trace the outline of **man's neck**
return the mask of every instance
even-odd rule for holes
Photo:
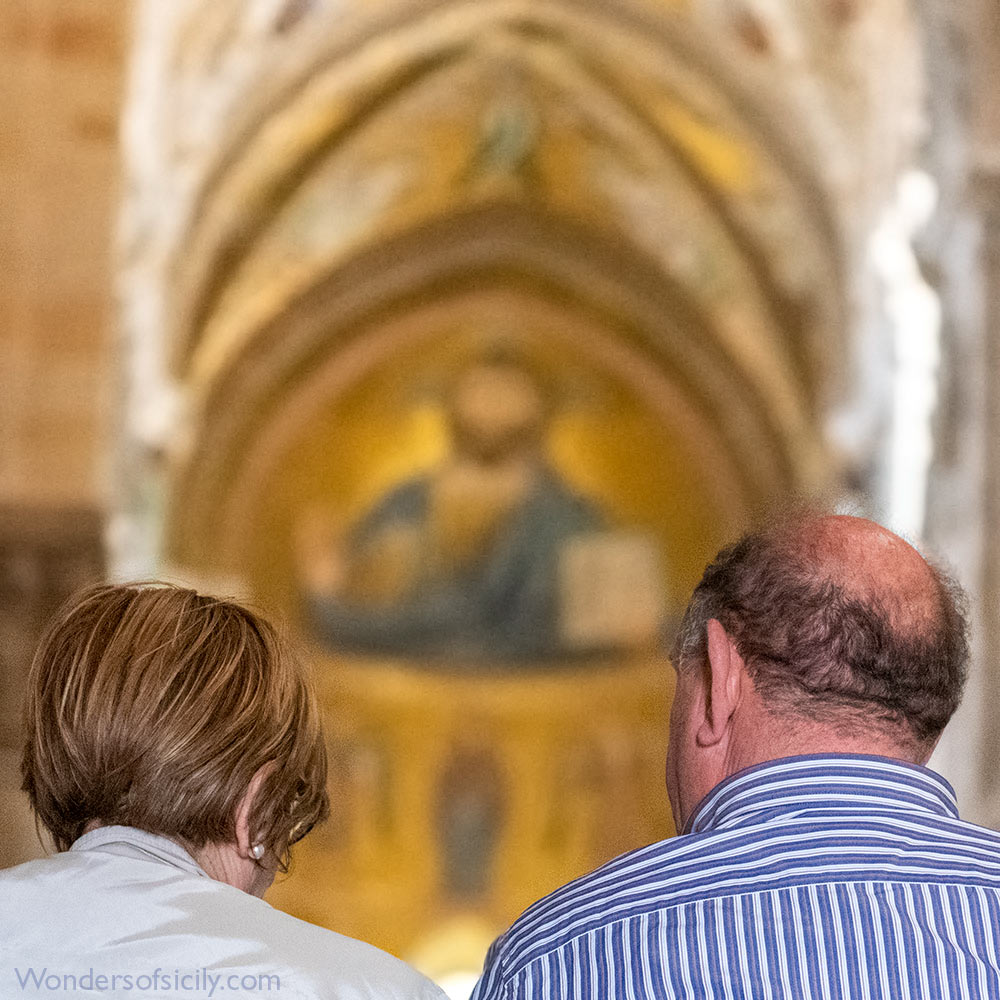
[[[913,764],[926,764],[934,746],[919,746],[904,735],[872,727],[854,732],[845,724],[832,726],[789,715],[772,713],[757,725],[749,726],[731,743],[726,763],[727,777],[747,768],[785,757],[812,755],[856,755],[885,757]]]

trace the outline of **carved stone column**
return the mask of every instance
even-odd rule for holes
[[[1000,827],[1000,807],[997,796],[1000,786],[1000,588],[1000,106],[995,98],[995,82],[1000,71],[1000,10],[994,0],[977,0],[977,21],[974,48],[975,183],[982,219],[982,256],[985,406],[984,419],[982,564],[980,614],[981,667],[982,676],[980,714],[983,769],[980,783],[985,823]]]
[[[983,163],[978,172],[977,185],[982,205],[985,351],[985,397],[982,564],[980,613],[981,660],[984,678],[980,707],[983,761],[981,792],[983,802],[992,804],[985,821],[1000,827],[1000,807],[997,803],[997,792],[1000,787],[1000,640],[1000,160],[999,156],[993,164]]]
[[[978,625],[982,618],[983,535],[986,522],[983,484],[987,383],[981,374],[986,370],[985,328],[982,314],[981,215],[974,184],[975,153],[974,126],[976,89],[969,69],[977,31],[969,8],[920,0],[929,126],[920,166],[933,176],[939,192],[937,213],[918,241],[917,253],[925,276],[941,299],[942,318],[938,408],[934,419],[935,453],[928,485],[926,539],[932,552],[944,558],[970,592],[972,617],[977,626],[973,647],[973,663],[965,699],[931,762],[956,788],[963,814],[970,819],[988,823],[984,785],[987,751],[983,744],[988,725],[984,710],[988,660]]]

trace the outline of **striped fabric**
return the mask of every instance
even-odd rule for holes
[[[815,756],[788,758],[744,771],[721,783],[700,805],[683,836],[635,851],[568,885],[533,906],[492,946],[473,1000],[671,998],[747,1000],[820,998],[897,1000],[1000,999],[1000,835],[960,821],[951,786],[932,771],[883,758]]]

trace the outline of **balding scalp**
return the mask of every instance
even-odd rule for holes
[[[706,570],[687,610],[673,657],[678,667],[703,656],[706,622],[715,617],[732,638],[758,691],[778,712],[831,722],[840,716],[849,724],[863,718],[865,725],[906,732],[918,746],[932,745],[959,704],[967,670],[968,644],[962,588],[901,539],[875,523],[858,518],[832,517],[794,519],[749,535],[721,552]]]

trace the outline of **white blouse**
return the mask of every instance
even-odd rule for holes
[[[297,919],[244,892],[209,877],[186,851],[170,840],[124,826],[100,827],[77,840],[69,851],[0,872],[0,997],[103,997],[127,1000],[148,996],[168,1000],[238,997],[283,1000],[442,1000],[444,993],[406,964],[373,947]]]

